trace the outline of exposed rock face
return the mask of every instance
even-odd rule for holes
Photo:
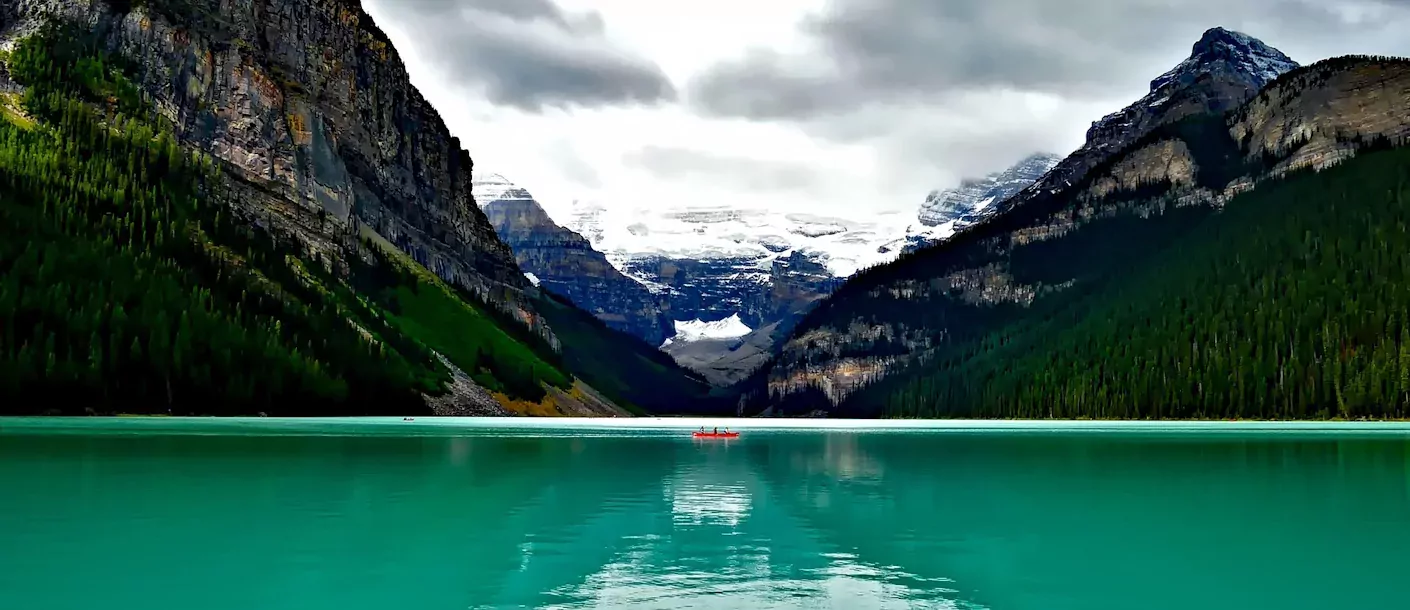
[[[763,318],[766,323],[782,322],[791,329],[793,318],[804,312],[816,302],[829,294],[844,280],[829,273],[826,267],[815,260],[798,252],[792,252],[789,257],[776,259],[772,263],[770,275],[768,307]]]
[[[452,374],[452,380],[445,394],[440,396],[427,396],[426,400],[435,415],[455,417],[480,416],[508,416],[512,415],[486,390],[478,385],[462,370],[455,366],[441,354],[435,355]]]
[[[710,383],[717,386],[727,386],[744,378],[767,362],[779,337],[779,323],[773,324],[752,330],[747,336],[731,339],[707,339],[687,342],[676,341],[662,347],[662,351],[666,352],[681,366],[699,373]]]
[[[1220,28],[1211,28],[1193,46],[1191,56],[1166,73],[1152,81],[1150,93],[1126,108],[1095,121],[1088,132],[1085,144],[1060,162],[1039,181],[998,205],[997,211],[1012,209],[1047,192],[1060,191],[1081,179],[1094,166],[1133,143],[1156,126],[1199,113],[1227,111],[1236,107],[1283,73],[1299,65],[1279,51],[1247,35]]]
[[[1,39],[12,39],[38,25],[45,16],[60,16],[101,35],[112,49],[132,58],[141,68],[140,82],[162,114],[173,120],[179,139],[222,160],[235,183],[229,192],[245,216],[282,237],[299,241],[335,267],[363,225],[372,229],[443,278],[479,294],[537,327],[537,317],[521,296],[527,285],[508,246],[501,242],[471,197],[471,159],[437,114],[413,86],[395,50],[354,0],[307,0],[187,1],[151,0],[142,4],[96,0],[11,0],[0,4]]]
[[[1062,157],[1052,154],[1040,153],[1029,156],[1010,168],[979,179],[966,179],[956,188],[931,192],[921,207],[918,218],[923,225],[935,226],[953,222],[961,226],[971,224],[995,210],[992,204],[1002,202],[1035,182],[1061,161]]]
[[[1196,168],[1192,157],[1185,142],[1167,140],[1141,148],[1118,161],[1109,174],[1099,177],[1088,192],[1097,197],[1104,197],[1121,190],[1134,190],[1141,186],[1163,183],[1180,186],[1188,185],[1194,182]]]
[[[591,313],[612,327],[638,337],[656,346],[674,333],[671,322],[666,313],[667,303],[638,282],[622,274],[582,236],[555,223],[527,190],[511,185],[504,188],[491,188],[510,184],[497,175],[476,175],[477,192],[489,199],[479,202],[499,237],[511,247],[522,270],[534,276],[541,286],[565,297],[582,309]]]
[[[1312,66],[1289,75],[1263,91],[1238,112],[1230,131],[1236,140],[1243,142],[1250,158],[1265,155],[1287,158],[1275,169],[1275,173],[1307,167],[1321,167],[1344,159],[1353,154],[1358,140],[1379,135],[1397,144],[1410,135],[1410,65],[1403,61],[1353,60],[1339,59]]]
[[[752,328],[759,328],[769,307],[767,301],[770,291],[769,276],[759,268],[767,263],[759,257],[679,258],[664,256],[643,256],[627,260],[622,263],[627,273],[633,277],[648,278],[669,302],[673,318],[682,321],[698,319],[705,321],[721,320],[737,313],[744,323]]]
[[[953,333],[961,332],[968,316],[984,316],[1007,307],[1026,307],[1050,294],[1070,289],[1082,280],[1048,266],[1047,276],[1018,275],[1011,265],[1032,245],[1054,241],[1084,229],[1096,220],[1120,216],[1158,223],[1172,206],[1221,205],[1257,181],[1298,167],[1320,167],[1354,155],[1358,148],[1380,137],[1394,144],[1410,143],[1410,61],[1361,58],[1329,60],[1285,74],[1253,96],[1246,88],[1265,83],[1290,62],[1272,61],[1282,56],[1235,34],[1213,29],[1196,47],[1196,55],[1154,83],[1160,107],[1181,101],[1203,100],[1161,119],[1143,111],[1113,116],[1144,117],[1127,123],[1137,130],[1106,139],[1111,119],[1098,123],[1094,140],[1042,180],[1048,184],[1064,168],[1086,172],[1096,165],[1094,148],[1115,148],[1100,174],[1086,177],[1084,191],[1054,194],[1046,187],[1027,190],[1010,202],[1033,202],[1035,207],[1012,206],[923,257],[891,265],[880,272],[855,279],[798,325],[767,372],[761,406],[813,391],[835,405],[860,387],[921,359]],[[1228,110],[1221,124],[1249,161],[1276,159],[1272,167],[1250,162],[1245,175],[1231,174],[1227,185],[1201,185],[1199,158],[1186,142],[1171,135],[1135,145],[1158,121],[1181,118],[1205,109]],[[897,320],[934,320],[929,327],[911,327]],[[1245,60],[1227,54],[1233,48],[1257,55]],[[946,320],[916,314],[943,308]],[[1200,66],[1210,67],[1207,76],[1183,74]],[[1241,106],[1230,106],[1231,94],[1246,100]],[[898,312],[895,319],[874,315],[878,311]],[[1146,186],[1159,186],[1158,192],[1133,193]],[[1186,81],[1193,90],[1168,91]],[[1205,162],[1215,163],[1222,157],[1213,153]],[[1221,159],[1228,164],[1238,164],[1237,157]],[[1147,101],[1132,108],[1150,107]]]

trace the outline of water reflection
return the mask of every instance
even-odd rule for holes
[[[1131,436],[850,434],[759,433],[728,445],[660,435],[590,438],[0,437],[0,608],[302,608],[306,607],[583,608],[982,608],[1103,609],[1396,607],[1410,591],[1399,566],[1410,545],[1410,444],[1403,439],[1138,438]]]
[[[663,492],[669,499],[673,521],[676,526],[718,525],[732,528],[738,526],[741,520],[748,516],[751,504],[750,494],[744,485],[723,483],[709,483],[693,477],[677,475],[664,482]]]

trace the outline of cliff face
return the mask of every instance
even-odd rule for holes
[[[480,202],[489,221],[503,241],[511,247],[522,270],[534,276],[542,286],[562,296],[612,327],[642,339],[653,346],[659,345],[674,333],[667,311],[668,305],[638,282],[622,274],[582,236],[556,224],[526,190],[517,187],[503,190],[492,200]]]
[[[1170,71],[1153,80],[1148,94],[1134,103],[1093,123],[1082,146],[1060,162],[1040,180],[996,206],[996,212],[1018,207],[1046,193],[1062,190],[1081,180],[1092,168],[1133,143],[1156,126],[1205,112],[1223,112],[1238,106],[1284,72],[1296,68],[1298,64],[1279,51],[1247,35],[1219,28],[1211,28],[1193,46],[1190,56]]]
[[[1352,58],[1333,60],[1292,73],[1261,92],[1236,114],[1229,133],[1243,144],[1250,159],[1265,156],[1286,157],[1274,170],[1274,174],[1306,167],[1322,167],[1351,156],[1363,139],[1379,136],[1396,142],[1410,134],[1410,65],[1403,61],[1365,61]]]
[[[1370,143],[1405,144],[1410,138],[1410,61],[1344,57],[1288,72],[1231,112],[1198,116],[1162,125],[1130,141],[1064,192],[1045,191],[940,245],[857,277],[800,323],[756,389],[756,407],[807,394],[817,397],[802,410],[844,403],[856,389],[889,377],[926,358],[937,347],[1004,320],[1018,319],[1049,296],[1099,278],[1156,240],[1175,239],[1191,219],[1203,217],[1262,180],[1299,168],[1322,167],[1350,157]]]
[[[14,39],[52,15],[76,22],[103,37],[110,48],[133,60],[140,68],[140,83],[186,144],[205,150],[224,163],[234,179],[229,195],[250,220],[287,239],[297,240],[332,266],[351,253],[360,229],[374,230],[441,277],[497,303],[526,323],[539,324],[521,294],[528,285],[508,248],[498,237],[471,197],[471,159],[434,110],[412,85],[395,50],[354,0],[150,0],[137,8],[129,1],[78,0],[16,0],[0,5],[1,39]]]

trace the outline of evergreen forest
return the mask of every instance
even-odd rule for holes
[[[967,325],[918,363],[855,394],[843,406],[847,413],[909,417],[1059,418],[1216,418],[1220,419],[1403,418],[1410,414],[1410,148],[1392,148],[1382,142],[1343,164],[1320,171],[1306,170],[1264,183],[1230,201],[1225,208],[1173,207],[1148,220],[1130,215],[1099,220],[1063,238],[1014,249],[1008,260],[1016,277],[1027,282],[1052,282],[1075,275],[1060,262],[1082,270],[1069,289],[1035,301],[1031,308],[942,306],[927,313]]]
[[[573,376],[558,353],[526,327],[468,293],[450,287],[376,236],[363,240],[363,256],[349,256],[344,269],[327,268],[313,253],[280,241],[240,217],[221,195],[224,176],[211,156],[185,150],[128,76],[128,66],[78,30],[52,23],[0,59],[25,92],[0,99],[0,335],[0,413],[108,413],[324,415],[413,414],[427,412],[423,395],[442,395],[451,376],[436,352],[489,390],[514,400],[541,401],[545,386],[569,387]]]

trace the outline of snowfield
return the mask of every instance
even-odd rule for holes
[[[661,347],[665,347],[674,343],[684,343],[710,339],[732,339],[742,337],[749,334],[753,329],[743,323],[737,313],[723,320],[707,322],[698,319],[687,321],[674,321],[676,335],[666,340]]]

